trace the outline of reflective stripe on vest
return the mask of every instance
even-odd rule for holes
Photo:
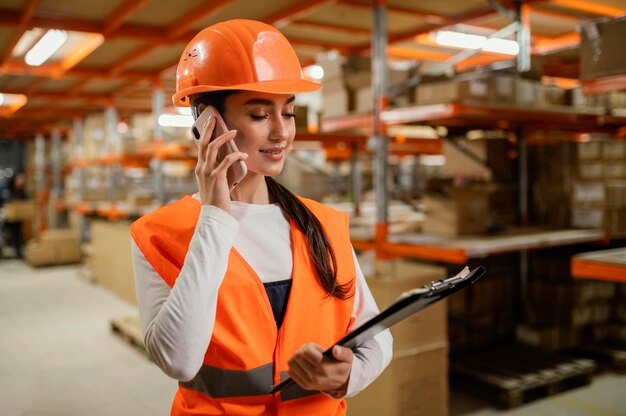
[[[192,380],[185,382],[179,382],[179,386],[193,390],[213,398],[222,398],[252,396],[259,396],[270,394],[273,386],[273,363],[269,363],[251,370],[227,370],[210,366],[203,365],[198,373]],[[295,384],[281,391],[281,399],[284,401],[296,399],[313,395],[320,391],[306,390]],[[288,377],[288,372],[285,371],[280,373],[280,379],[283,380]]]
[[[194,390],[214,398],[218,398],[265,395],[270,393],[273,385],[273,363],[269,363],[251,370],[230,370],[204,365],[192,380],[185,382],[179,382],[180,386]]]

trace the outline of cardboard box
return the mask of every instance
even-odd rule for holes
[[[626,161],[626,141],[616,141],[618,140],[610,141],[611,140],[602,143],[602,156],[604,160],[617,160]]]
[[[624,52],[623,40],[626,39],[626,17],[622,16],[617,18],[604,18],[583,22],[580,27],[581,40],[580,47],[580,75],[582,79],[590,79],[626,73],[626,55]]]
[[[582,162],[577,164],[572,167],[577,179],[584,180],[594,181],[603,180],[605,171],[605,162],[599,161],[589,161],[587,162]]]
[[[622,208],[615,209],[607,208],[604,212],[604,227],[607,232],[613,237],[626,237],[626,209]]]
[[[491,95],[490,92],[489,80],[485,77],[477,77],[470,79],[456,80],[419,84],[416,89],[415,102],[419,104],[439,103],[469,99],[485,101],[489,101]]]
[[[605,202],[606,207],[611,208],[626,208],[626,181],[607,181],[605,184],[606,199]]]
[[[34,200],[28,199],[23,200],[9,200],[4,203],[2,209],[4,212],[6,222],[32,221],[35,216],[36,208]]]
[[[603,165],[604,169],[604,178],[608,180],[617,179],[626,179],[626,161],[620,160],[606,160]]]
[[[447,416],[449,395],[448,384],[448,350],[446,344],[436,344],[420,350],[396,353],[393,360],[381,376],[357,396],[347,399],[348,410],[348,416]]]
[[[572,184],[572,205],[599,206],[597,207],[604,206],[606,200],[605,183],[600,181],[592,182],[591,181],[585,182],[579,181]]]
[[[605,212],[603,207],[595,207],[573,206],[571,212],[571,226],[577,228],[602,228],[605,224]]]
[[[93,221],[91,227],[91,243],[93,247],[93,261],[96,278],[98,283],[132,304],[136,304],[134,277],[131,252],[130,223],[123,222]]]
[[[536,106],[538,101],[539,91],[541,85],[538,81],[518,78],[516,81],[516,101],[517,105],[529,105]]]
[[[449,197],[432,194],[425,195],[423,200],[426,210],[426,217],[423,228],[424,233],[448,236],[473,235],[481,235],[486,232],[488,225],[489,196],[490,190],[484,187],[459,187],[450,189]]]
[[[522,324],[516,327],[516,339],[523,344],[538,348],[545,351],[550,351],[574,347],[580,344],[582,337],[582,332],[580,328],[552,326],[534,326]]]
[[[580,327],[593,322],[593,317],[594,311],[592,305],[582,305],[550,304],[536,303],[531,301],[525,304],[527,320],[531,326],[552,326],[575,327]]]
[[[446,277],[446,272],[444,268],[418,264],[405,261],[399,260],[395,261],[376,261],[375,266],[375,274],[366,276],[368,286],[380,310],[387,308],[404,292],[428,284],[432,281]],[[401,351],[426,345],[447,343],[447,302],[443,300],[412,316],[395,325],[391,330],[394,340],[394,351]]]
[[[561,282],[548,282],[540,280],[529,283],[529,300],[539,304],[566,305],[581,305],[597,299],[598,293],[596,289],[596,282],[583,280],[579,281]]]
[[[349,99],[348,92],[343,82],[343,78],[334,78],[332,79],[324,80],[322,91],[322,117],[333,117],[346,115],[349,110]]]
[[[78,263],[81,258],[81,251],[77,231],[72,229],[53,229],[44,231],[38,241],[31,241],[26,244],[25,258],[28,263],[33,266],[41,266]]]

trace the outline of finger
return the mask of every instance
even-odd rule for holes
[[[247,153],[240,152],[236,152],[228,155],[215,167],[213,169],[209,169],[208,173],[213,172],[217,175],[223,174],[225,175],[228,169],[236,162],[240,160],[245,160],[249,157]]]
[[[212,168],[217,160],[217,156],[219,148],[223,145],[229,140],[236,138],[237,130],[232,130],[228,132],[221,135],[209,143],[206,149],[206,156],[205,163],[208,163]]]
[[[339,346],[340,345],[335,345],[332,350],[333,359],[334,357],[337,361],[344,362],[352,362],[353,357],[353,353],[351,349]]]
[[[300,353],[300,357],[312,368],[316,369],[316,373],[320,370],[324,356],[323,355],[323,351],[320,346],[313,344],[313,346],[308,348],[304,348]]]
[[[208,123],[206,123],[202,131],[202,134],[200,138],[200,150],[198,155],[199,163],[203,165],[208,145],[210,141],[216,122],[215,117],[211,117]]]
[[[289,368],[288,373],[296,382],[302,386],[309,386],[313,381],[312,375],[308,373],[305,368],[303,368],[297,360],[292,359],[289,363]]]

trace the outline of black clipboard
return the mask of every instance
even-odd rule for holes
[[[455,293],[473,283],[485,274],[485,268],[480,266],[470,271],[467,266],[459,273],[449,278],[436,280],[427,285],[404,293],[391,305],[374,317],[367,321],[335,343],[322,354],[328,357],[332,357],[332,348],[337,345],[353,349],[364,342],[406,318],[443,299]],[[294,383],[293,379],[287,378],[274,386],[271,392],[276,393]]]

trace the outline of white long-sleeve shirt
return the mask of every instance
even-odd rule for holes
[[[230,213],[209,205],[203,205],[183,266],[174,286],[170,288],[148,262],[134,241],[132,247],[136,290],[142,329],[146,348],[151,358],[168,376],[183,381],[191,380],[200,369],[211,338],[215,320],[218,292],[227,268],[229,252],[233,246],[255,271],[264,283],[292,278],[292,259],[289,224],[278,205],[259,205],[233,202]],[[353,396],[365,388],[379,376],[392,359],[392,338],[389,331],[385,331],[355,349],[347,393],[347,397]],[[356,279],[352,330],[379,312],[353,251],[356,273]],[[207,276],[220,276],[216,279],[207,279]]]

